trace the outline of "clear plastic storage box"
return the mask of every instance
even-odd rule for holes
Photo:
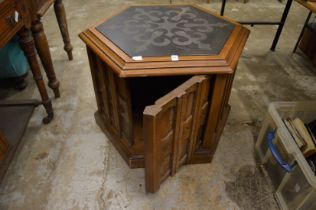
[[[316,177],[302,153],[292,137],[283,121],[286,118],[294,118],[299,117],[305,124],[316,119],[316,101],[309,102],[276,102],[269,105],[268,113],[263,124],[256,143],[255,148],[260,164],[262,164],[267,171],[275,188],[275,196],[281,209],[287,209],[292,210],[296,209],[305,210],[316,210]]]

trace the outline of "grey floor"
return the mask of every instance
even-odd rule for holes
[[[278,209],[269,182],[256,167],[254,156],[254,144],[268,104],[273,101],[312,100],[316,95],[316,69],[301,53],[293,54],[291,52],[307,14],[306,9],[294,3],[276,52],[269,51],[276,27],[274,26],[258,26],[251,28],[251,35],[239,63],[230,100],[232,107],[231,113],[212,163],[208,164],[184,166],[176,175],[165,182],[158,193],[146,195],[144,191],[144,169],[129,169],[95,123],[93,115],[96,105],[85,47],[77,35],[92,24],[116,11],[124,5],[138,3],[170,3],[166,0],[156,1],[93,0],[89,1],[82,0],[70,1],[63,1],[66,8],[72,43],[74,47],[74,61],[69,62],[63,48],[61,36],[52,10],[44,17],[44,25],[49,42],[56,72],[61,82],[61,98],[53,101],[56,117],[50,125],[42,125],[41,120],[45,113],[42,107],[36,109],[20,147],[0,187],[0,209],[36,210],[41,209],[54,210],[113,209],[152,210],[187,210],[254,209]],[[278,20],[285,6],[276,0],[252,0],[244,5],[241,0],[230,0],[227,6],[227,16],[239,20],[258,19]],[[32,97],[39,98],[38,94],[30,75],[28,79],[29,87],[23,93],[8,89],[1,98],[15,99]],[[196,3],[215,11],[219,11],[220,5],[219,0],[207,5],[205,0],[173,1],[175,3]],[[50,89],[49,95],[53,95]]]

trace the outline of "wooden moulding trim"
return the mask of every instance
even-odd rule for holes
[[[241,36],[242,38],[239,43],[240,43],[237,49],[237,51],[231,59],[231,63],[230,64],[231,68],[235,70],[237,67],[237,65],[239,61],[239,59],[241,55],[246,44],[246,42],[250,33],[251,32],[247,29],[243,30],[243,35]]]
[[[220,55],[197,55],[183,56],[179,55],[180,61],[192,61],[209,60],[218,60],[222,59],[218,56]],[[170,57],[171,55],[167,56],[153,57],[143,57],[142,63],[150,62],[170,62]],[[129,57],[128,58],[127,62],[133,64],[131,63],[135,63],[139,64],[139,62],[137,61],[135,61]]]
[[[231,50],[232,46],[233,46],[237,36],[238,39],[238,35],[242,29],[243,28],[239,25],[236,25],[229,38],[226,42],[219,55],[222,59],[226,59],[225,58],[230,50]]]
[[[243,30],[245,29],[239,26],[238,26],[231,37],[227,43],[224,47],[221,53],[221,54],[224,58],[223,59],[228,63],[230,63],[231,59],[231,56],[236,53],[236,48],[238,48],[240,40],[241,40],[241,36],[243,35]]]
[[[250,31],[248,29],[244,28],[243,29],[239,35],[240,38],[237,43],[239,44],[237,45],[236,46],[236,50],[230,56],[230,57],[226,59],[229,60],[229,63],[232,69],[236,69],[237,64],[242,53],[247,40],[250,33]]]
[[[234,57],[231,57],[231,61],[230,66],[203,67],[194,67],[176,68],[178,67],[170,68],[159,68],[159,72],[157,69],[138,69],[127,71],[122,70],[118,64],[112,60],[111,57],[104,53],[99,46],[95,44],[95,43],[86,32],[81,33],[79,36],[90,48],[93,51],[105,62],[117,73],[119,77],[130,77],[149,76],[153,76],[176,75],[182,75],[187,74],[185,75],[204,74],[230,74],[234,72],[235,67],[237,64],[243,48],[250,32],[246,29],[242,30],[240,35],[241,39],[238,43],[240,43],[235,50]]]
[[[139,69],[153,69],[157,68],[158,69],[174,67],[175,68],[184,67],[182,68],[202,67],[208,70],[206,71],[212,71],[212,69],[208,69],[208,67],[212,67],[216,68],[225,67],[230,70],[222,73],[232,73],[234,68],[232,68],[234,62],[234,58],[236,58],[236,54],[240,57],[241,52],[240,52],[240,46],[242,46],[242,50],[249,35],[249,30],[243,27],[237,26],[233,36],[237,37],[236,40],[230,39],[228,43],[227,43],[222,51],[220,56],[216,56],[218,59],[208,60],[192,60],[173,62],[150,62],[128,63],[126,64],[126,68],[123,70],[134,69],[132,70]],[[193,59],[199,56],[185,56],[182,58]],[[223,59],[219,57],[224,57]],[[209,72],[207,73],[213,73]]]
[[[112,51],[111,48],[106,44],[113,45],[111,42],[107,43],[103,40],[98,39],[95,35],[94,33],[89,30],[88,30],[85,32],[91,41],[92,42],[93,42],[96,47],[100,49],[104,54],[111,58],[111,60],[117,64],[121,69],[124,69],[125,67],[126,62],[122,59],[121,55]]]
[[[119,77],[138,77],[157,76],[163,76],[188,75],[209,74],[229,74],[233,73],[233,69],[225,67],[212,67],[206,68],[200,67],[198,68],[168,68],[162,69],[156,70],[158,69],[152,70],[143,70],[123,71],[119,73]]]
[[[109,55],[113,60],[116,63],[124,70],[146,69],[163,68],[175,66],[180,67],[192,67],[196,66],[205,67],[216,66],[214,67],[221,66],[228,66],[227,62],[222,58],[223,56],[216,55],[212,56],[180,56],[180,61],[176,62],[170,61],[170,56],[156,57],[144,57],[141,62],[135,61],[132,59],[102,34],[94,28],[90,28],[86,33],[91,37],[90,40],[94,40],[98,39],[100,41],[93,41],[100,49],[105,54]]]
[[[229,74],[233,73],[237,64],[249,34],[249,30],[237,24],[229,39],[219,56],[211,56],[213,60],[191,60],[197,57],[209,57],[207,56],[186,56],[182,57],[189,60],[182,60],[175,62],[170,62],[162,61],[162,58],[155,58],[155,61],[146,61],[146,58],[141,62],[132,61],[131,63],[125,63],[124,59],[131,59],[120,50],[116,52],[111,49],[111,45],[117,47],[103,36],[96,36],[97,30],[93,29],[88,30],[80,34],[79,37],[86,43],[88,47],[98,55],[100,59],[107,63],[119,77],[137,77],[156,76],[179,75],[209,74]],[[110,45],[110,47],[103,43],[105,42]],[[220,59],[226,55],[225,59]]]
[[[79,36],[84,42],[90,50],[97,54],[100,59],[110,66],[112,70],[114,70],[115,73],[119,75],[121,71],[121,69],[110,57],[103,53],[103,51],[91,40],[89,35],[85,32],[83,32],[79,34]]]
[[[149,69],[149,68],[153,69],[157,68],[157,69],[169,67],[195,67],[193,66],[208,67],[226,66],[228,65],[226,61],[222,59],[204,60],[194,60],[195,58],[194,57],[196,56],[187,56],[183,57],[179,56],[179,61],[174,62],[170,61],[170,57],[168,57],[168,60],[164,61],[144,62],[139,62],[127,63],[124,69],[123,70],[145,69]],[[192,60],[189,59],[192,58]]]
[[[100,40],[104,48],[106,48],[105,53],[110,52],[115,54],[120,57],[123,61],[130,64],[131,66],[134,62],[136,64],[140,64],[140,62],[134,60],[121,49],[117,46],[110,40],[101,33],[94,27],[91,27],[89,30],[96,38]],[[198,55],[194,56],[180,56],[181,60],[184,61],[191,61],[210,60],[221,60],[222,58],[221,56],[217,55]],[[154,62],[166,62],[173,63],[171,62],[170,61],[170,56],[163,56],[159,57],[143,57],[143,59],[141,63]]]
[[[101,41],[102,45],[105,45],[102,47],[105,47],[107,52],[104,53],[111,51],[118,56],[125,62],[132,61],[132,59],[122,50],[118,47],[111,41],[94,27],[91,27],[89,30],[95,37]]]
[[[238,42],[242,33],[243,28],[239,25],[237,25],[231,35],[220,54],[221,55],[207,56],[181,56],[180,61],[176,62],[170,61],[170,56],[156,57],[144,57],[141,62],[132,60],[132,59],[109,40],[94,28],[90,28],[86,33],[90,35],[90,40],[94,42],[103,53],[109,55],[114,62],[118,64],[122,70],[152,69],[157,68],[162,68],[175,66],[180,67],[208,67],[229,66],[229,62],[227,62],[227,58],[230,58],[232,54],[234,54],[235,48],[238,47],[238,44],[233,44]]]
[[[233,69],[229,67],[222,66],[216,67],[204,67],[182,68],[163,68],[159,69],[159,71],[156,69],[153,70],[151,69],[142,70],[144,69],[129,71],[120,70],[122,69],[106,54],[91,40],[89,35],[85,32],[82,33],[78,36],[86,43],[87,47],[95,53],[96,53],[101,60],[108,64],[119,77],[130,77],[149,76],[153,76],[176,75],[181,75],[208,74],[227,74],[233,73]]]

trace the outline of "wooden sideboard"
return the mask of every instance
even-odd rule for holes
[[[47,112],[47,116],[42,121],[47,124],[52,120],[54,115],[51,101],[49,97],[44,83],[39,64],[37,59],[35,46],[33,38],[31,34],[31,19],[26,2],[21,0],[2,0],[0,3],[0,48],[4,46],[14,35],[18,34],[20,38],[20,43],[29,63],[33,76],[39,91],[42,99],[42,103]]]
[[[81,39],[86,43],[98,109],[95,115],[96,121],[124,159],[131,168],[145,167],[146,191],[152,193],[157,191],[164,180],[173,175],[185,164],[204,163],[211,161],[226,121],[230,108],[228,102],[237,64],[249,34],[249,30],[237,23],[226,18],[221,17],[205,9],[192,5],[150,5],[146,6],[133,6],[124,9],[117,14],[104,20],[80,34]]]

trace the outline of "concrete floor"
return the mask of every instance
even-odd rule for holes
[[[176,175],[165,182],[158,193],[146,195],[144,191],[144,169],[129,169],[125,163],[95,123],[93,115],[96,105],[85,47],[77,35],[86,28],[102,18],[118,10],[123,4],[146,3],[169,3],[167,0],[160,1],[86,0],[64,1],[66,8],[75,61],[69,62],[63,50],[61,36],[52,10],[44,17],[44,25],[49,42],[56,72],[61,82],[61,98],[53,101],[56,117],[50,125],[42,125],[41,120],[45,113],[42,107],[36,109],[19,149],[0,187],[0,210],[9,209],[34,210],[41,209],[54,210],[113,209],[152,210],[235,209],[270,209],[278,209],[268,180],[257,170],[254,155],[254,143],[268,104],[273,101],[300,100],[316,99],[316,69],[300,53],[292,54],[291,52],[308,11],[294,2],[293,6],[276,52],[269,51],[276,27],[272,26],[257,26],[251,29],[251,35],[239,63],[230,101],[232,108],[230,116],[212,164],[192,165],[183,167]],[[278,20],[284,6],[276,0],[251,0],[247,4],[234,0],[227,4],[227,15],[238,20],[259,19]],[[39,98],[38,93],[30,76],[28,76],[29,86],[25,91],[19,92],[9,89],[1,97],[10,99],[25,98]],[[207,5],[204,0],[180,1],[175,2],[197,3],[212,10],[219,11],[220,5],[219,0]]]

